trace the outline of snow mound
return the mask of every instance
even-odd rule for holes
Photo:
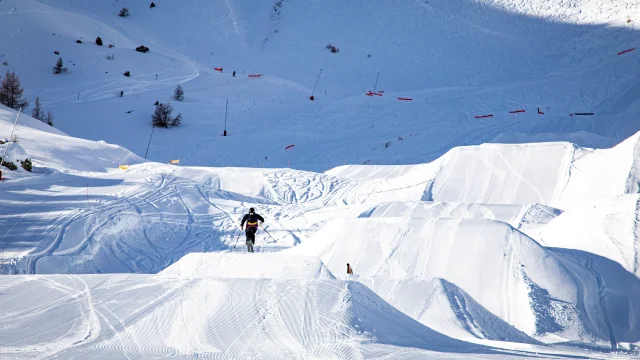
[[[569,170],[576,148],[568,143],[542,143],[540,144],[512,145],[500,144],[486,144],[478,146],[455,148],[445,155],[443,163],[434,180],[430,195],[433,200],[470,203],[505,204],[529,204],[533,203],[552,204],[559,197],[570,174]]]
[[[336,279],[318,258],[299,256],[289,256],[276,253],[250,254],[244,253],[240,254],[232,253],[190,253],[166,269],[158,273],[163,276],[189,278],[231,278],[274,279]],[[244,243],[240,244],[244,248]]]
[[[48,125],[21,113],[15,132],[20,146],[20,155],[33,158],[34,167],[49,168],[61,171],[67,170],[81,172],[105,172],[117,170],[119,165],[131,165],[141,163],[145,160],[126,149],[119,146],[110,144],[71,137]],[[5,134],[7,138],[12,130],[17,112],[0,106],[0,134]],[[9,149],[10,154],[13,150],[13,143]]]
[[[603,306],[608,301],[592,302],[593,297],[599,298],[600,289],[595,282],[589,281],[594,276],[585,269],[569,271],[564,260],[505,223],[482,219],[427,219],[395,218],[370,218],[350,220],[337,220],[329,223],[299,247],[286,251],[294,254],[318,256],[335,275],[343,274],[346,270],[346,263],[351,263],[356,275],[382,277],[398,280],[417,278],[423,279],[436,277],[449,281],[462,289],[487,310],[518,330],[545,342],[574,341],[592,341],[594,336],[608,342],[610,337],[606,327],[594,326],[599,318],[607,316]],[[628,317],[612,315],[609,321],[618,325],[620,333],[629,331]],[[625,297],[632,308],[636,302],[630,294]],[[584,283],[590,284],[587,288],[582,288]]]
[[[595,197],[612,196],[640,192],[640,137],[638,133],[610,149],[595,150],[582,148],[570,143],[488,144],[455,148],[436,160],[428,164],[405,166],[342,166],[326,172],[350,183],[351,190],[339,199],[346,204],[376,203],[398,201],[430,201],[475,204],[484,204],[526,206],[535,203],[565,210]]]
[[[368,287],[390,304],[399,310],[429,327],[441,333],[451,337],[467,341],[490,340],[537,344],[538,342],[494,315],[479,304],[468,294],[453,284],[442,279],[431,279],[411,278],[404,280],[397,280],[378,277],[366,277],[358,276],[354,278]]]
[[[395,201],[393,202],[387,202],[372,206],[360,214],[359,218],[398,217],[421,218],[466,218],[470,219],[479,218],[499,221],[508,223],[515,227],[522,221],[523,216],[528,210],[530,206],[512,205],[472,204],[440,202],[407,202]]]
[[[559,248],[579,250],[607,258],[618,263],[626,270],[640,277],[640,246],[638,242],[640,238],[640,195],[635,194],[611,198],[600,198],[568,211],[554,219],[541,230],[541,238],[545,246]]]
[[[0,356],[24,356],[35,359],[58,357],[63,358],[75,355],[109,357],[130,353],[145,357],[181,357],[254,358],[317,358],[328,359],[381,358],[409,352],[416,358],[423,358],[431,351],[458,353],[477,352],[485,356],[498,355],[489,348],[456,340],[436,332],[395,309],[366,287],[356,282],[329,280],[269,280],[197,278],[192,280],[130,275],[109,277],[85,275],[72,277],[58,276],[41,276],[31,281],[22,276],[0,279],[4,288],[18,294],[1,300],[7,312],[0,317],[7,326],[0,328],[3,344]],[[37,323],[45,323],[55,318],[57,326],[34,332]],[[117,300],[124,297],[135,300],[124,302]]]

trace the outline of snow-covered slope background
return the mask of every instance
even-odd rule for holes
[[[22,114],[16,131],[19,143],[9,143],[8,160],[34,158],[34,173],[3,171],[6,181],[0,183],[0,217],[1,273],[0,291],[0,358],[165,358],[495,358],[517,356],[627,358],[636,356],[640,342],[640,141],[638,52],[618,53],[640,44],[640,5],[633,1],[384,1],[155,1],[155,9],[142,1],[5,0],[0,3],[0,68],[17,72],[32,103],[36,96],[57,116],[55,129]],[[177,83],[185,87],[185,102],[171,102],[184,119],[180,128],[155,129],[146,161],[154,101],[168,102]],[[258,236],[256,254],[246,254],[238,221],[251,205],[268,220]],[[0,106],[0,139],[8,138],[17,112]],[[51,74],[58,50],[70,71],[59,75]],[[378,96],[367,96],[379,72]],[[130,17],[116,16],[121,7],[129,7]],[[133,49],[143,44],[152,50],[142,55]],[[314,101],[308,100],[321,69]],[[228,99],[227,138],[222,136]],[[346,263],[352,264],[356,274],[346,277]],[[341,51],[332,54],[325,45],[336,45]],[[98,35],[105,41],[102,48],[93,43]],[[182,167],[167,164],[179,158]]]

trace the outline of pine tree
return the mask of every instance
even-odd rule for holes
[[[170,104],[161,103],[156,106],[154,112],[152,116],[152,122],[154,126],[159,127],[168,127],[171,120],[171,116],[173,109]]]
[[[180,113],[174,118],[173,118],[170,124],[171,127],[176,127],[181,125],[181,123],[182,117]]]
[[[68,68],[64,67],[63,59],[60,57],[59,57],[54,66],[53,69],[54,74],[59,74],[67,71],[67,69]]]
[[[101,38],[99,37],[97,37],[95,43],[97,44],[95,45],[102,46],[103,46],[103,42]]]
[[[42,112],[41,105],[39,98],[40,97],[36,97],[34,108],[32,110],[32,114],[31,116],[35,119],[40,120],[42,121],[44,117],[44,113]]]
[[[164,128],[180,126],[182,118],[181,114],[179,114],[174,118],[171,116],[174,108],[169,104],[159,103],[155,108],[154,112],[152,116],[152,124],[157,127],[166,127]]]
[[[0,103],[10,108],[17,110],[21,108],[28,108],[28,100],[22,98],[23,90],[21,86],[20,81],[18,77],[15,72],[11,72],[7,71],[4,78],[0,84]]]
[[[44,122],[53,127],[54,125],[54,117],[51,112],[47,112],[47,114],[43,121]]]
[[[184,92],[183,87],[179,84],[178,84],[174,92],[173,99],[179,101],[183,101],[184,99]]]

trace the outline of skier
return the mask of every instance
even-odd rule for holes
[[[347,274],[352,275],[353,275],[353,271],[352,268],[348,262],[347,265]]]
[[[123,97],[123,93],[124,94],[122,90],[120,93],[120,97]]]
[[[236,77],[236,73],[237,72],[233,71],[232,77]]]
[[[246,244],[249,252],[254,252],[253,247],[255,243],[255,235],[258,229],[258,226],[264,222],[264,218],[258,214],[256,214],[254,208],[250,208],[249,213],[244,216],[241,223],[241,228],[244,229],[244,225],[246,221]]]

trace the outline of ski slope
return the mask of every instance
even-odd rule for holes
[[[56,128],[21,114],[16,131],[18,141],[0,145],[10,161],[33,158],[34,172],[3,170],[0,202],[0,358],[54,359],[79,358],[213,358],[363,359],[640,358],[640,197],[640,148],[637,51],[618,54],[639,44],[639,5],[634,1],[393,0],[384,2],[323,0],[319,2],[210,0],[156,1],[157,6],[130,0],[6,0],[0,3],[0,31],[0,72],[16,70],[32,103],[38,95],[45,109],[55,112]],[[185,86],[185,102],[171,102],[185,120],[177,129],[150,129],[154,101],[168,102],[177,83]],[[267,219],[258,233],[255,254],[247,254],[239,221],[251,206]],[[9,138],[17,113],[0,105],[0,139]],[[53,76],[54,50],[64,59],[69,72]],[[129,18],[116,16],[122,6],[131,9]],[[144,55],[133,49],[144,44],[152,50]],[[228,100],[227,137],[222,136]],[[325,45],[333,44],[341,50],[332,54]],[[98,35],[105,41],[102,48],[93,43]],[[346,275],[346,263],[353,265],[354,275]]]
[[[36,95],[57,117],[57,127],[73,136],[119,144],[138,154],[145,154],[150,134],[150,117],[155,101],[170,102],[173,89],[179,83],[185,87],[185,102],[172,101],[177,112],[183,113],[184,125],[176,130],[156,129],[148,157],[163,164],[178,158],[183,165],[197,166],[288,167],[321,172],[345,164],[418,164],[431,161],[457,146],[496,142],[568,141],[582,146],[602,148],[616,144],[639,130],[631,116],[637,113],[637,51],[618,56],[619,52],[639,45],[636,17],[640,12],[635,2],[594,0],[563,2],[497,0],[493,1],[395,0],[379,4],[361,0],[348,3],[328,0],[317,4],[288,0],[277,6],[268,1],[208,1],[158,2],[155,9],[136,1],[9,0],[0,5],[1,30],[11,35],[0,40],[0,54],[8,63],[4,68],[18,73],[32,103]],[[56,77],[50,70],[57,57],[53,51],[58,51],[70,70]],[[227,127],[230,136],[222,137],[227,99],[229,103]],[[121,7],[129,7],[131,14],[127,19],[116,16]],[[144,44],[152,50],[144,55],[133,49]],[[315,101],[308,101],[321,69],[322,73],[314,93]],[[384,96],[364,95],[375,86]],[[334,55],[325,48],[332,43],[341,50]],[[92,42],[100,35],[106,45],[100,48]],[[595,112],[594,116],[569,116],[578,112]],[[261,78],[248,78],[248,74],[261,74]],[[128,78],[121,75],[128,70],[133,75]],[[492,118],[474,118],[493,113]],[[397,101],[400,96],[413,101]],[[526,113],[509,114],[520,109]]]

